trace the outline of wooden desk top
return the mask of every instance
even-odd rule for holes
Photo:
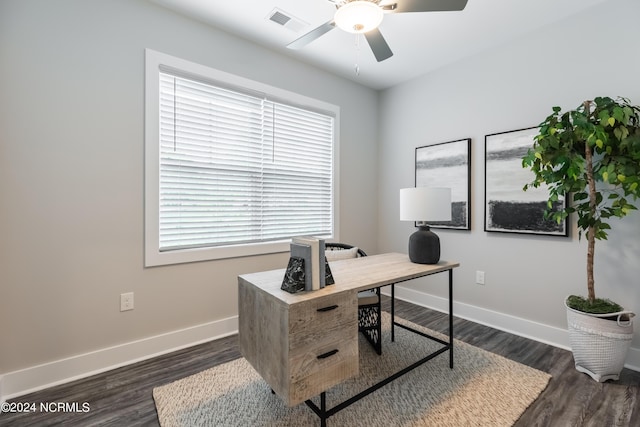
[[[457,262],[441,261],[437,264],[422,264],[412,263],[406,254],[396,253],[383,254],[331,262],[330,267],[336,284],[314,291],[305,291],[293,294],[287,292],[280,289],[285,272],[285,268],[276,270],[241,275],[238,279],[253,285],[274,296],[286,304],[298,303],[306,300],[340,292],[359,291],[392,284],[452,269],[459,266]]]

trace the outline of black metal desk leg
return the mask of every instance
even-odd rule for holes
[[[394,342],[395,340],[395,284],[391,284],[391,341]]]
[[[326,393],[322,392],[320,397],[321,403],[321,417],[320,415],[321,421],[321,427],[326,427],[327,422],[326,407]]]
[[[449,343],[450,347],[449,351],[450,359],[450,368],[453,369],[454,362],[453,351],[453,345],[454,341],[453,334],[453,294],[452,296],[453,288],[453,269],[450,269],[449,272]]]

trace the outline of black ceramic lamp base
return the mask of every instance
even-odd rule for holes
[[[409,249],[408,251],[411,262],[422,264],[437,264],[440,259],[440,243],[439,238],[436,234],[432,232],[428,226],[420,226],[418,231],[417,231],[410,236],[409,243]]]

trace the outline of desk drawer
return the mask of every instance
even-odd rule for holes
[[[332,295],[320,298],[316,298],[296,304],[290,307],[289,314],[289,331],[290,335],[302,335],[313,336],[325,333],[326,330],[333,330],[342,327],[347,327],[354,322],[357,326],[357,295],[354,291],[348,294]]]
[[[358,348],[357,325],[348,328],[340,335],[329,334],[304,348],[302,346],[290,354],[290,370],[291,394],[289,398],[291,406],[315,396],[344,381],[358,375]]]
[[[325,374],[328,370],[341,365],[346,361],[353,357],[357,359],[358,353],[358,347],[357,328],[354,333],[345,330],[348,334],[344,333],[339,336],[332,336],[322,337],[306,347],[300,347],[290,353],[291,380],[295,382],[302,378],[312,375],[317,372]]]

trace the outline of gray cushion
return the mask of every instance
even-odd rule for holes
[[[358,305],[366,305],[377,304],[379,299],[379,296],[373,290],[369,290],[367,291],[362,291],[358,293]]]

